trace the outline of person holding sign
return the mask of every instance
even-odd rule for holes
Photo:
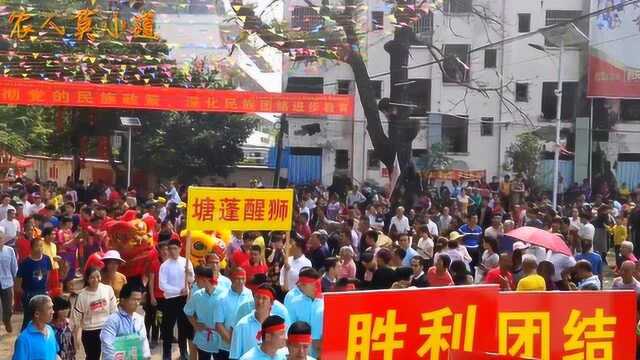
[[[252,348],[241,357],[240,360],[285,360],[286,356],[280,351],[285,345],[285,332],[286,328],[284,319],[276,315],[272,315],[265,319],[261,326],[261,329],[256,336],[262,343]]]
[[[173,329],[176,323],[178,324],[178,341],[182,360],[188,358],[187,343],[187,339],[192,331],[191,327],[184,312],[182,311],[186,303],[189,286],[193,281],[193,268],[191,263],[184,257],[180,256],[180,241],[176,240],[169,240],[169,258],[160,266],[159,273],[159,287],[164,293],[165,300],[163,307],[162,331],[163,343],[163,359],[170,359],[173,334]]]
[[[104,325],[100,334],[102,357],[103,360],[112,360],[117,359],[132,360],[151,359],[151,354],[144,321],[144,317],[136,312],[137,309],[142,299],[142,293],[141,289],[137,288],[132,284],[128,283],[123,286],[120,292],[120,299],[119,308],[117,312],[109,316]]]

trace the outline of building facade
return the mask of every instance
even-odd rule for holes
[[[488,176],[504,174],[505,151],[519,134],[535,130],[545,132],[555,124],[557,99],[555,93],[558,75],[558,45],[547,42],[542,34],[524,35],[544,27],[578,17],[589,12],[589,0],[545,1],[467,0],[445,0],[442,7],[420,18],[413,26],[418,38],[422,43],[412,47],[409,66],[410,98],[421,128],[413,144],[414,157],[418,158],[436,143],[443,143],[459,170],[486,170]],[[366,121],[350,67],[337,62],[323,61],[311,64],[292,63],[285,58],[283,68],[284,91],[296,91],[353,94],[357,100],[353,119],[326,117],[289,117],[286,144],[290,153],[289,166],[306,167],[315,172],[304,176],[330,184],[336,175],[348,175],[357,183],[370,182],[386,185],[386,169],[375,157],[366,129]],[[561,111],[563,140],[571,151],[576,140],[576,129],[590,124],[589,103],[586,98],[586,56],[588,45],[566,47],[563,57],[562,75],[563,87]],[[384,1],[367,0],[366,33],[362,46],[369,73],[380,98],[389,96],[389,57],[383,45],[392,38],[395,26],[390,8]],[[290,0],[285,15],[291,26],[307,24],[314,13],[303,0]],[[561,166],[566,183],[587,175],[589,164],[571,161]],[[422,66],[442,57],[458,59],[444,74],[437,64]],[[588,21],[575,23],[579,29],[588,34]],[[548,170],[548,153],[540,168]],[[549,182],[550,175],[543,173],[542,178]]]

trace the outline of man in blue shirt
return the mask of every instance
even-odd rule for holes
[[[410,267],[412,258],[418,255],[417,251],[411,247],[411,241],[409,235],[405,234],[399,235],[398,242],[399,246],[405,251],[405,256],[402,260],[402,267]]]
[[[273,301],[271,313],[278,316],[282,317],[285,321],[286,326],[290,326],[290,318],[287,310],[284,304],[276,299]],[[255,304],[253,300],[246,302],[241,304],[238,308],[236,318],[236,322],[248,314],[255,309]],[[256,274],[250,282],[251,288],[256,289],[261,285],[267,283],[267,278],[266,274]]]
[[[50,297],[46,295],[36,295],[30,299],[27,310],[32,314],[32,319],[18,337],[16,341],[12,360],[55,360],[59,349],[54,330],[48,323],[51,322],[53,315],[53,303]]]
[[[261,326],[261,329],[258,336],[261,340],[261,344],[256,345],[241,357],[240,360],[286,360],[286,355],[279,351],[280,349],[284,348],[286,336],[284,319],[276,315],[273,315],[264,320]]]
[[[52,268],[52,260],[47,256],[43,254],[43,240],[35,237],[31,242],[31,252],[30,256],[19,264],[18,268],[15,288],[22,291],[22,298],[23,308],[26,309],[31,298],[37,295],[46,294],[47,290],[47,285],[48,275]],[[31,320],[29,311],[24,314],[22,329],[26,328],[27,324]]]
[[[298,321],[291,325],[287,333],[287,347],[279,351],[279,352],[287,355],[286,359],[291,360],[315,360],[308,355],[312,342],[311,327],[306,322]]]
[[[286,306],[289,314],[290,320],[293,322],[301,321],[305,322],[311,326],[313,343],[310,351],[313,356],[317,356],[320,352],[323,329],[323,321],[324,303],[322,298],[321,285],[321,276],[319,272],[312,268],[305,268],[300,271],[298,285],[301,294],[291,298]]]
[[[230,290],[232,282],[229,278],[221,274],[220,269],[221,269],[220,264],[220,258],[217,253],[212,253],[206,256],[206,265],[212,269],[214,276],[217,280],[217,284],[216,288],[220,288],[222,290]]]
[[[120,359],[124,354],[115,351],[114,344],[119,337],[136,335],[141,343],[141,348],[143,359],[151,359],[151,354],[144,321],[144,317],[136,312],[137,309],[142,299],[142,294],[141,289],[137,288],[131,282],[124,285],[120,292],[119,310],[108,317],[100,333],[102,360],[109,360]]]
[[[480,247],[481,239],[483,232],[482,228],[478,224],[478,215],[470,213],[467,217],[467,223],[466,223],[459,227],[458,232],[462,235],[463,239],[462,243],[463,243],[472,259],[470,266],[472,273],[475,273],[475,267],[478,263],[480,255]]]
[[[272,305],[276,295],[275,290],[268,285],[262,284],[253,294],[255,302],[255,310],[241,319],[233,329],[229,358],[237,360],[241,358],[246,353],[259,343],[256,336],[260,330],[264,321],[271,315]]]
[[[228,359],[231,340],[231,333],[236,324],[239,319],[237,315],[241,305],[245,303],[253,303],[254,301],[252,292],[244,286],[246,279],[246,273],[243,268],[238,267],[233,270],[231,277],[231,288],[222,297],[220,301],[220,305],[216,310],[216,329],[221,337],[221,343],[218,357],[221,359]],[[224,328],[219,328],[220,324]]]
[[[193,342],[197,349],[199,360],[210,360],[213,355],[214,359],[219,352],[221,340],[220,335],[216,330],[217,326],[221,322],[216,319],[216,313],[221,305],[221,299],[227,291],[217,288],[217,281],[211,268],[202,266],[199,266],[195,268],[196,281],[200,289],[193,293],[189,300],[184,307],[184,312],[187,316],[195,331]]]

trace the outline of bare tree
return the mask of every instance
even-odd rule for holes
[[[335,6],[324,0],[318,4],[311,0],[304,0],[306,4],[317,12],[317,28],[312,32],[289,29],[286,24],[265,24],[252,8],[247,6],[235,9],[237,17],[242,20],[244,31],[258,35],[268,45],[285,53],[302,48],[308,49],[294,59],[307,61],[311,58],[324,58],[348,64],[352,70],[366,120],[366,126],[376,155],[391,173],[397,156],[402,174],[395,195],[407,194],[402,198],[409,204],[418,191],[420,182],[412,157],[412,145],[420,128],[418,119],[410,117],[414,106],[409,101],[408,65],[411,45],[427,45],[436,65],[444,76],[467,88],[467,93],[474,92],[488,97],[490,92],[499,93],[509,82],[500,87],[489,88],[481,86],[459,74],[467,70],[469,65],[456,56],[447,56],[441,48],[417,40],[413,24],[423,16],[431,16],[430,12],[443,11],[441,1],[427,0],[417,3],[412,0],[394,0],[393,5],[394,26],[393,37],[383,46],[390,58],[390,97],[378,100],[360,46],[361,32],[358,27],[358,16],[367,6],[360,0],[344,0],[344,6]],[[472,14],[486,24],[487,34],[503,26],[497,17],[485,6],[474,6]],[[385,133],[380,113],[386,117],[389,125],[388,134]],[[504,105],[509,105],[516,111],[517,107],[512,102]]]

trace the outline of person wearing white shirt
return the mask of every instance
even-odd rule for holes
[[[576,265],[576,261],[574,257],[570,256],[558,252],[550,251],[547,254],[547,261],[553,262],[555,272],[552,277],[552,281],[556,282],[560,282],[562,279],[562,273],[567,270],[574,267]]]
[[[353,207],[365,202],[366,201],[366,197],[360,192],[357,185],[354,185],[352,191],[350,191],[347,195],[346,202],[348,207]]]
[[[304,252],[305,244],[303,239],[296,239],[290,249],[290,255],[280,271],[279,279],[279,283],[283,290],[287,291],[296,287],[298,282],[299,274],[300,270],[305,267],[312,267],[311,261],[305,257]]]
[[[434,254],[434,242],[432,238],[423,230],[428,228],[428,226],[423,225],[417,228],[418,232],[419,239],[417,245],[417,253],[425,259],[432,259]]]
[[[430,235],[431,234],[432,236],[436,236],[440,233],[438,232],[439,230],[437,224],[429,218],[428,217],[427,227]]]
[[[7,216],[7,213],[9,209],[13,209],[15,212],[15,208],[11,205],[10,204],[10,197],[8,194],[4,194],[1,196],[0,211],[0,220],[4,220]]]
[[[19,221],[15,217],[16,209],[9,209],[7,212],[7,218],[0,221],[0,227],[4,228],[5,238],[5,245],[15,247],[15,244],[18,233],[20,233],[21,229]]]
[[[13,297],[13,289],[18,267],[16,256],[14,251],[11,247],[4,245],[5,238],[4,229],[0,226],[0,301],[2,309],[2,319],[8,333],[12,332],[11,320]]]
[[[39,194],[35,193],[31,196],[33,196],[34,202],[28,207],[25,206],[24,210],[25,216],[25,217],[29,217],[33,215],[38,214],[40,210],[42,210],[45,206]]]
[[[580,215],[581,226],[579,227],[577,235],[579,239],[593,240],[595,233],[595,229],[594,225],[590,222],[591,218],[591,214],[585,213]]]
[[[391,220],[389,230],[390,234],[392,232],[391,228],[394,228],[397,234],[407,234],[410,229],[409,220],[404,214],[405,210],[403,206],[399,206],[396,210],[396,215]]]
[[[163,339],[163,359],[171,359],[171,347],[173,336],[173,329],[176,323],[178,324],[178,341],[180,350],[181,358],[188,358],[187,345],[187,337],[192,330],[192,328],[186,316],[183,311],[187,298],[188,290],[193,280],[193,265],[180,255],[180,242],[177,240],[171,240],[168,247],[169,251],[169,258],[160,266],[159,273],[159,287],[164,293],[165,299],[163,307],[163,317],[161,326]]]

